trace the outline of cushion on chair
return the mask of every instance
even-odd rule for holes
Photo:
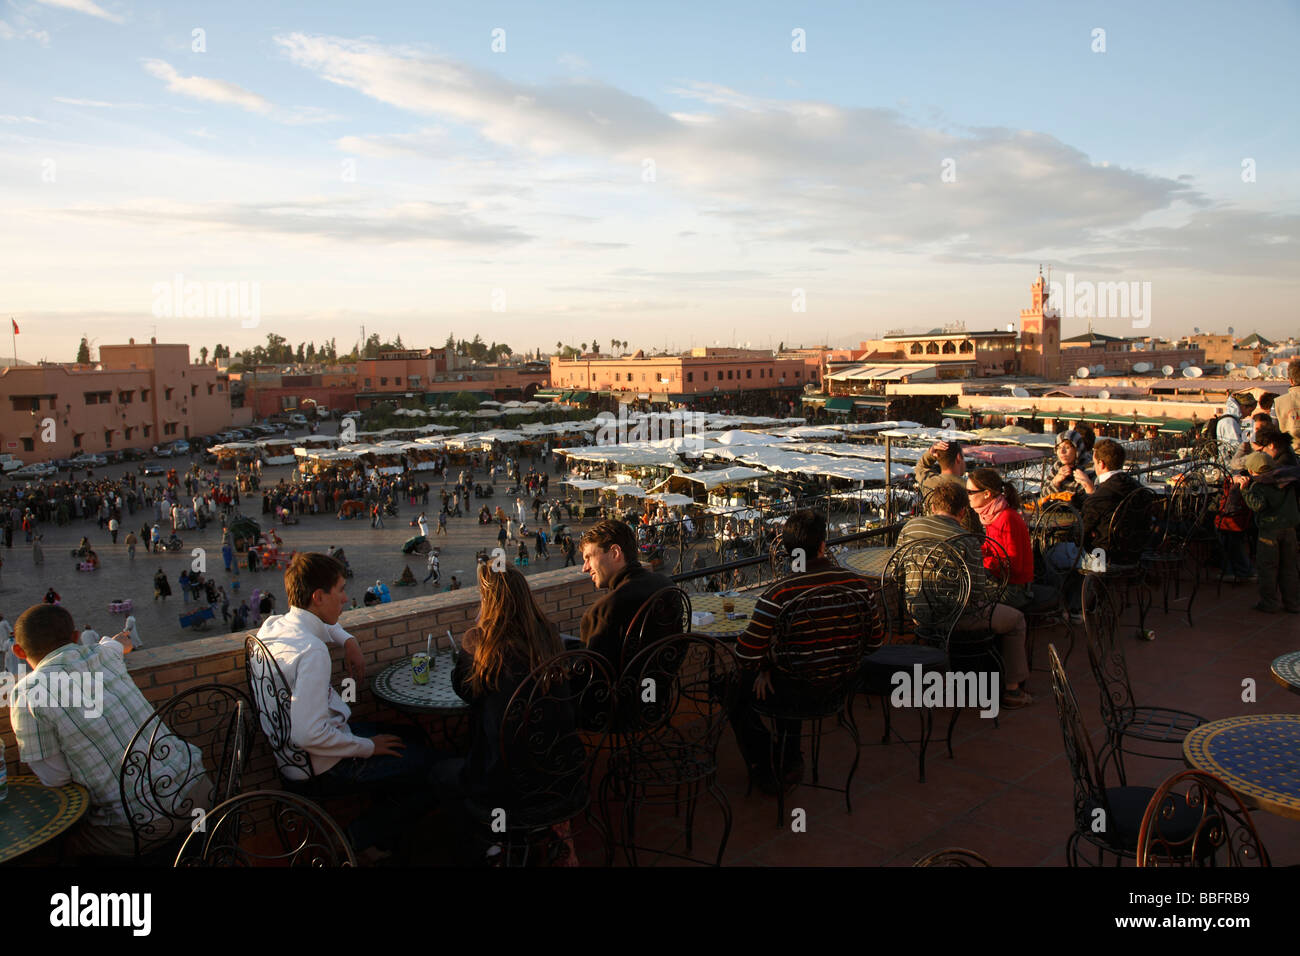
[[[1136,851],[1141,823],[1147,807],[1156,791],[1153,787],[1110,787],[1106,791],[1112,817],[1107,823],[1107,831],[1096,835],[1113,846],[1132,852]],[[1161,824],[1159,832],[1163,838],[1175,842],[1190,838],[1201,821],[1201,810],[1187,807],[1185,799],[1174,794],[1174,809],[1173,818]],[[1094,816],[1095,804],[1089,804],[1086,814],[1090,822]]]
[[[862,691],[872,695],[888,695],[893,689],[892,675],[900,670],[910,674],[918,663],[924,672],[947,670],[947,656],[941,648],[914,645],[887,645],[865,658],[859,671]]]

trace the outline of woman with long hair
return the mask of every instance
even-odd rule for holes
[[[1094,490],[1094,481],[1081,464],[1080,450],[1082,439],[1077,443],[1070,437],[1078,433],[1064,432],[1057,436],[1056,453],[1057,467],[1043,493],[1068,493],[1072,495],[1089,494]]]
[[[1000,545],[1010,563],[1007,590],[1002,602],[1018,609],[1028,606],[1035,596],[1031,587],[1034,575],[1034,557],[1028,526],[1018,510],[1020,505],[1017,491],[994,468],[979,468],[967,473],[966,485],[972,509],[978,516],[987,540]],[[984,561],[987,568],[993,570],[999,559],[991,548],[986,548]]]

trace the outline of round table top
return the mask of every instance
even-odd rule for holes
[[[1185,738],[1183,747],[1184,759],[1189,766],[1218,776],[1248,802],[1268,812],[1294,819],[1300,819],[1300,747],[1300,714],[1265,714],[1227,718],[1205,724],[1191,731]]]
[[[891,547],[877,547],[856,550],[844,555],[840,560],[841,565],[870,578],[879,578],[883,573],[887,564],[895,549]]]
[[[745,631],[751,620],[758,597],[758,593],[742,593],[728,598],[734,602],[735,609],[733,613],[744,614],[743,618],[729,620],[723,610],[723,601],[729,597],[716,593],[691,596],[692,613],[707,612],[713,614],[713,621],[705,625],[692,624],[692,631],[719,638],[736,637]]]
[[[444,713],[466,711],[470,706],[452,690],[451,678],[454,664],[451,650],[443,649],[434,652],[430,668],[430,678],[427,684],[415,684],[410,657],[406,656],[394,662],[372,680],[372,690],[377,698],[400,709],[428,713]]]
[[[1271,673],[1275,680],[1294,693],[1300,694],[1300,651],[1294,651],[1279,656],[1271,664]]]
[[[55,788],[47,787],[34,775],[18,775],[8,779],[7,797],[0,805],[0,862],[6,862],[47,842],[70,828],[80,820],[89,807],[89,792],[79,784],[71,783]]]

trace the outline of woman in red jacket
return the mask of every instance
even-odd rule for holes
[[[1034,575],[1033,549],[1027,524],[1019,512],[1019,499],[1015,488],[1004,481],[1001,475],[993,468],[980,468],[968,473],[966,485],[972,508],[978,515],[987,539],[1001,546],[1010,561],[1008,587],[1002,602],[1022,610],[1033,598],[1031,586]],[[998,558],[987,548],[984,559],[986,568],[993,569]]]

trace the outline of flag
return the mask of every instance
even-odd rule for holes
[[[20,333],[20,331],[16,321],[11,318],[11,321],[13,329],[13,334],[16,335]]]

